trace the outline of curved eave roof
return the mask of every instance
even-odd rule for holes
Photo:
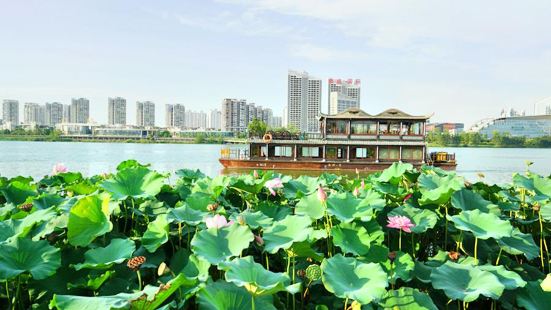
[[[400,110],[396,109],[388,109],[380,113],[375,115],[371,115],[362,110],[358,108],[350,108],[342,112],[334,115],[320,114],[320,120],[325,118],[330,119],[387,119],[387,120],[391,119],[422,120],[426,120],[433,116],[429,115],[416,116],[408,114]]]

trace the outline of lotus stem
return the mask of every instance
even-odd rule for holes
[[[143,290],[142,289],[142,283],[140,270],[139,269],[136,271],[138,279],[139,291]]]
[[[265,254],[266,268],[269,272],[269,262],[268,253],[266,252]]]
[[[542,221],[541,212],[538,212],[538,218],[540,226],[540,258],[542,269],[542,270],[545,274],[545,266],[543,254],[543,225]]]
[[[7,298],[9,303],[11,303],[11,301],[9,291],[8,281],[6,280],[5,284],[6,283],[5,287],[6,285],[6,292]]]
[[[295,271],[295,255],[293,255],[292,260],[292,282],[294,285],[295,281],[295,276],[296,272]],[[293,295],[292,299],[293,305],[293,310],[295,309],[295,299]]]
[[[344,310],[346,310],[348,307],[347,308],[348,304],[348,299],[350,298],[346,297],[344,305]]]
[[[255,310],[255,304],[254,295],[251,294],[251,309],[254,310]]]
[[[448,230],[448,209],[447,204],[444,204],[445,212],[445,231],[444,246],[444,250],[448,249],[447,248]]]
[[[415,248],[414,235],[412,232],[411,236],[412,250],[412,257],[415,258]]]
[[[546,240],[544,237],[543,241],[546,253],[546,255],[548,263],[548,270],[551,270],[551,261],[549,257],[549,252]]]
[[[17,304],[19,300],[20,302],[19,294],[20,296],[20,292],[21,278],[20,280],[21,275],[17,276],[17,285],[16,292],[14,297],[14,301],[12,305],[13,307],[14,310]]]
[[[498,257],[497,257],[495,265],[497,266],[499,263],[502,252],[502,251],[501,247],[500,250],[498,254]]]
[[[401,239],[402,231],[400,228],[399,233],[399,251],[401,251]]]
[[[474,250],[474,257],[476,261],[477,259],[477,249],[478,239],[479,238],[475,237]]]
[[[182,245],[182,224],[180,223],[178,223],[178,232],[179,246],[181,249]]]

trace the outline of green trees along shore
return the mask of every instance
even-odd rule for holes
[[[508,134],[505,134],[494,132],[492,138],[487,138],[487,137],[478,133],[464,132],[453,135],[446,132],[433,131],[428,133],[427,138],[430,146],[457,147],[516,147],[551,148],[551,135],[535,138],[517,137],[513,137]]]

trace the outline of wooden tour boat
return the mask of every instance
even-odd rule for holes
[[[427,154],[426,131],[426,123],[430,116],[413,116],[396,109],[390,109],[376,115],[371,115],[357,108],[351,108],[335,115],[319,115],[320,133],[294,134],[287,132],[268,132],[262,137],[249,137],[248,142],[248,149],[236,148],[237,149],[226,148],[221,151],[220,163],[227,169],[322,170],[332,171],[341,170],[380,171],[399,161],[411,163],[416,167],[431,165],[447,170],[454,170],[456,166],[455,155],[445,152],[438,152]]]

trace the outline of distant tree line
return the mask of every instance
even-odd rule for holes
[[[512,136],[508,133],[493,132],[492,138],[490,138],[477,132],[464,132],[457,134],[451,134],[447,132],[436,131],[428,132],[427,140],[431,146],[470,147],[523,147],[546,148],[551,148],[551,135],[534,138],[521,137],[517,136]]]

